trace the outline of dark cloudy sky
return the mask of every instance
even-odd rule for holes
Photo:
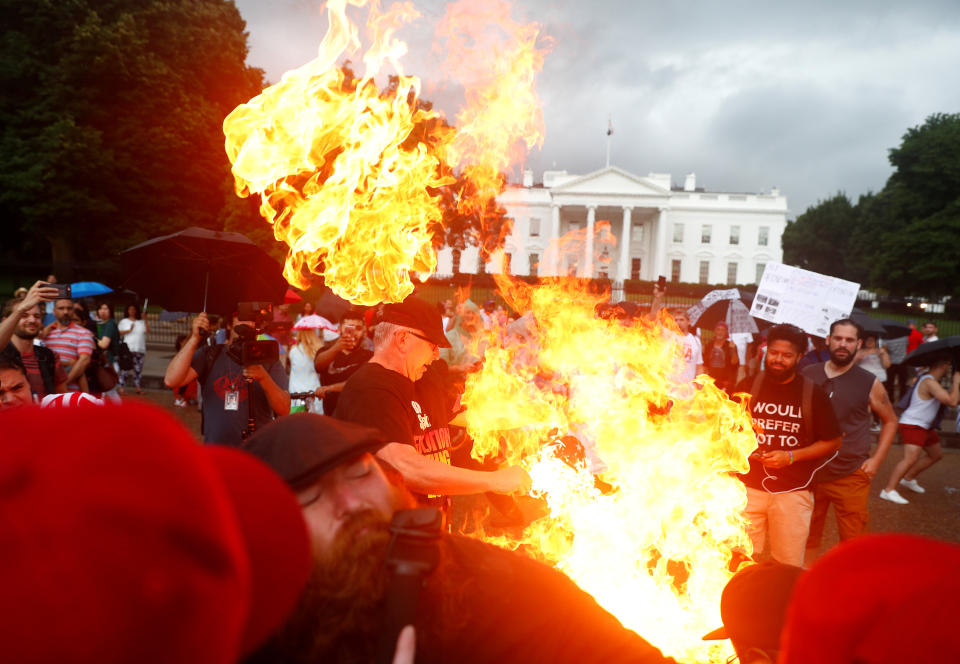
[[[696,172],[699,186],[722,191],[761,191],[777,185],[788,198],[792,217],[841,189],[852,197],[882,187],[890,172],[886,150],[897,145],[905,130],[935,112],[960,113],[960,0],[808,0],[804,3],[702,0],[514,0],[515,18],[539,22],[554,42],[536,86],[542,101],[547,134],[542,149],[531,154],[527,162],[539,181],[543,169],[555,168],[583,174],[604,166],[608,116],[613,124],[612,163],[634,173],[671,172],[675,183],[682,183],[685,172]],[[309,0],[236,0],[250,32],[250,64],[264,68],[270,81],[313,58],[327,26],[319,3]],[[417,0],[423,18],[401,34],[412,46],[404,68],[424,79],[424,96],[454,114],[457,98],[437,77],[439,57],[429,51],[433,26],[446,8],[442,0]]]

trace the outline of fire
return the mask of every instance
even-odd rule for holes
[[[501,290],[514,307],[529,313],[492,337],[482,370],[468,377],[463,403],[467,406],[468,429],[475,441],[475,456],[503,454],[508,462],[523,464],[531,474],[535,495],[544,498],[550,514],[527,526],[519,540],[490,539],[517,547],[560,568],[628,626],[680,661],[723,662],[730,653],[728,643],[703,643],[700,636],[720,625],[719,596],[731,573],[728,568],[734,550],[751,551],[742,511],[746,503],[744,486],[731,474],[748,470],[747,455],[757,446],[746,407],[730,400],[706,377],[698,377],[695,388],[673,383],[678,347],[670,338],[675,329],[668,317],[656,322],[642,320],[630,325],[596,318],[595,307],[603,298],[586,294],[575,280],[530,286],[501,280]],[[573,463],[557,454],[557,436],[575,435],[585,446],[586,457]],[[595,473],[613,489],[595,481]]]
[[[536,28],[511,23],[504,5],[473,26],[459,21],[460,11],[452,7],[447,20],[453,49],[468,41],[476,46],[472,55],[490,68],[470,72],[480,87],[468,89],[466,106],[457,119],[465,124],[460,133],[445,123],[440,113],[420,102],[421,80],[404,74],[400,62],[408,47],[395,33],[420,15],[410,3],[397,3],[382,13],[376,0],[331,0],[327,4],[329,27],[316,59],[283,75],[281,81],[234,110],[224,121],[225,147],[232,164],[237,195],[260,194],[262,215],[273,227],[275,237],[290,247],[283,274],[292,285],[307,288],[312,274],[322,275],[333,291],[353,302],[366,305],[401,300],[412,292],[411,271],[427,277],[437,266],[431,233],[442,217],[436,188],[453,183],[450,169],[460,169],[477,182],[478,197],[499,194],[499,173],[521,155],[515,145],[532,145],[543,138],[538,104],[531,82],[543,59],[535,49]],[[365,71],[358,81],[347,80],[338,62],[361,51],[360,29],[347,16],[347,7],[366,7],[366,49],[361,56]],[[494,44],[468,35],[489,33],[493,21],[504,21],[499,53],[480,53]],[[388,63],[396,75],[383,91],[375,81]]]

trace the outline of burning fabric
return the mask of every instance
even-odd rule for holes
[[[534,494],[545,499],[550,513],[529,526],[518,540],[495,539],[500,544],[518,547],[564,571],[626,625],[650,639],[667,654],[684,661],[725,661],[728,645],[704,644],[699,637],[718,623],[721,591],[732,574],[729,567],[736,550],[751,552],[742,513],[746,501],[743,486],[733,473],[747,471],[747,455],[757,446],[749,413],[703,377],[696,380],[696,389],[681,390],[673,381],[678,344],[672,341],[671,322],[638,321],[630,325],[594,316],[599,297],[586,296],[576,283],[532,286],[503,282],[500,287],[518,310],[531,312],[524,322],[491,339],[482,370],[468,377],[463,401],[476,456],[504,455],[508,463],[523,463],[532,477]],[[544,443],[553,431],[578,437],[587,453],[578,464]]]
[[[459,206],[482,210],[502,189],[501,171],[543,137],[542,118],[531,80],[543,61],[535,46],[539,29],[510,22],[505,4],[492,2],[479,12],[466,2],[450,5],[440,27],[452,53],[449,65],[454,79],[467,87],[466,106],[457,117],[464,129],[455,132],[430,105],[419,103],[421,80],[404,74],[399,61],[408,48],[394,33],[419,15],[410,3],[397,3],[383,13],[375,0],[331,0],[327,5],[329,28],[316,59],[284,75],[281,81],[233,111],[223,123],[238,196],[261,195],[261,213],[273,226],[275,236],[290,247],[283,275],[293,286],[309,287],[309,273],[322,275],[333,291],[358,305],[401,301],[412,292],[411,270],[427,276],[437,264],[431,229],[442,220],[436,188],[452,183],[451,169],[461,169],[474,185],[475,197],[460,199]],[[367,27],[369,47],[361,57],[366,70],[358,81],[347,80],[338,61],[361,50],[359,31],[347,16],[347,6],[368,7]],[[396,74],[384,91],[379,91],[375,78],[389,62]]]

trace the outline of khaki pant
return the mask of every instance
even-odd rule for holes
[[[803,565],[813,506],[813,495],[811,491],[804,490],[773,494],[747,487],[747,505],[745,513],[749,521],[747,531],[753,545],[755,555],[759,554],[763,549],[768,532],[772,558],[782,563],[797,566]]]
[[[814,485],[814,508],[810,526],[807,548],[816,550],[820,546],[829,507],[833,504],[837,520],[840,540],[847,540],[867,532],[868,522],[868,502],[871,479],[863,470],[859,469],[847,476]]]

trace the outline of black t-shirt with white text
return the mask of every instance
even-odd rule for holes
[[[347,381],[360,367],[368,362],[372,356],[372,352],[359,344],[355,349],[347,353],[338,353],[324,370],[319,372],[319,378],[322,386],[328,386]],[[324,413],[331,415],[335,413],[339,396],[339,392],[330,392],[323,397]]]
[[[764,432],[757,435],[759,447],[757,453],[776,450],[790,451],[809,446],[815,442],[838,438],[841,434],[834,411],[827,396],[820,387],[813,385],[811,405],[812,421],[810,426],[804,426],[802,407],[803,377],[796,375],[790,382],[783,384],[763,378],[758,394],[751,396],[750,409],[753,420]],[[765,468],[759,459],[751,455],[749,473],[739,476],[748,487],[773,493],[802,489],[810,489],[816,472],[824,467],[834,455],[830,454],[821,458],[799,461],[780,469]],[[750,393],[755,379],[751,377],[740,382],[734,392]]]
[[[421,381],[415,384],[403,375],[373,362],[368,362],[359,368],[347,382],[340,396],[334,416],[338,419],[354,422],[379,429],[389,442],[397,442],[414,446],[421,455],[449,464],[451,440],[448,423],[451,416],[443,407],[443,399],[434,398],[432,384]]]

